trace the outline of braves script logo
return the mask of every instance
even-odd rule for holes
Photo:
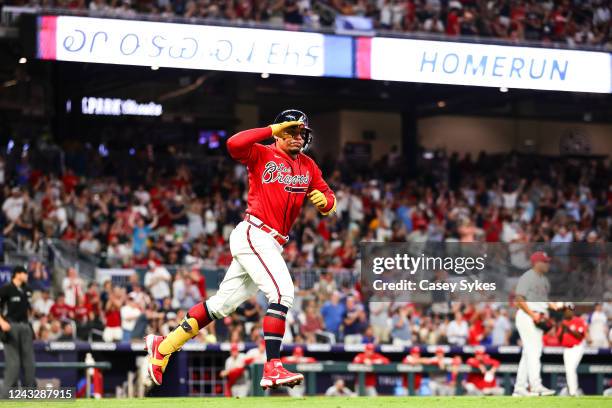
[[[262,183],[266,184],[271,183],[285,184],[285,191],[292,192],[306,192],[308,186],[310,181],[310,177],[308,172],[304,175],[295,175],[291,174],[291,169],[282,163],[279,164],[273,161],[269,161],[265,165],[262,177]],[[298,186],[294,186],[298,184],[304,185],[304,187]]]

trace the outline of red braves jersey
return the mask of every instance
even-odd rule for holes
[[[577,338],[565,330],[561,338],[561,345],[564,347],[570,348],[575,346],[579,344],[583,341],[586,330],[586,324],[584,320],[578,316],[574,316],[571,320],[563,320],[562,324],[569,328],[573,331],[582,334],[582,338]],[[561,333],[561,327],[558,328],[558,335],[562,334]]]
[[[228,139],[227,145],[228,151],[231,157],[247,166],[249,184],[247,213],[253,215],[278,232],[286,236],[299,213],[306,195],[316,189],[322,192],[327,198],[327,205],[320,212],[328,212],[333,208],[335,197],[332,191],[322,177],[321,170],[311,158],[301,153],[294,159],[273,145],[264,145],[257,143],[273,136],[270,127],[252,129],[240,132]]]

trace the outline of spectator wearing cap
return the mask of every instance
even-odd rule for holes
[[[353,363],[358,364],[362,364],[370,366],[376,364],[389,364],[389,359],[381,354],[377,353],[375,350],[375,345],[371,343],[364,345],[364,352],[356,355],[353,360]],[[366,396],[374,397],[378,395],[376,387],[377,383],[377,374],[372,372],[367,372],[365,378],[365,388]]]
[[[465,384],[465,388],[468,395],[504,395],[504,389],[497,384],[497,380],[495,376],[496,371],[500,364],[498,360],[492,358],[482,349],[477,349],[475,352],[475,356],[468,359],[467,364],[474,369],[469,373]]]

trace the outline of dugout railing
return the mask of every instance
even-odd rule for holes
[[[369,365],[350,363],[326,362],[324,363],[292,364],[284,364],[287,369],[303,373],[305,378],[306,395],[316,395],[316,376],[320,374],[353,373],[357,375],[356,390],[359,396],[366,396],[365,379],[366,373],[408,375],[408,395],[417,395],[414,385],[414,376],[418,373],[434,374],[439,373],[447,373],[447,370],[442,370],[435,366],[402,364],[397,363]],[[604,389],[604,374],[612,374],[612,365],[581,364],[578,368],[578,374],[590,374],[596,376],[596,393],[602,396]],[[501,379],[501,385],[504,389],[506,395],[511,395],[513,384],[512,377],[518,372],[518,364],[501,364],[497,371],[497,377]],[[264,392],[258,383],[263,373],[263,364],[254,364],[250,367],[252,385],[251,396],[264,396]],[[566,374],[563,364],[543,364],[541,372],[551,375],[551,384],[557,384],[557,376]],[[477,372],[477,370],[465,364],[461,364],[458,369],[459,376],[456,382],[456,395],[463,395],[462,377],[469,372]]]

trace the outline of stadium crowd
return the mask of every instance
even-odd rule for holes
[[[611,12],[609,0],[504,0],[500,1],[470,0],[260,0],[70,0],[11,0],[9,4],[63,8],[73,10],[86,10],[107,15],[136,19],[138,14],[147,14],[170,20],[175,17],[204,18],[223,21],[248,22],[262,22],[270,24],[303,25],[312,28],[336,24],[343,27],[368,27],[399,32],[435,33],[450,36],[469,36],[502,38],[514,41],[540,41],[546,43],[565,43],[571,46],[595,46],[612,47]]]
[[[612,228],[611,164],[598,160],[563,158],[538,158],[513,154],[490,156],[483,153],[476,159],[436,152],[431,159],[421,158],[416,177],[397,177],[402,159],[394,149],[366,172],[350,171],[352,161],[347,158],[326,166],[327,180],[337,194],[337,216],[321,218],[315,209],[307,205],[292,231],[284,256],[295,275],[296,295],[294,309],[287,315],[287,342],[306,343],[320,342],[417,344],[492,345],[517,344],[512,305],[491,303],[467,304],[453,303],[426,305],[401,302],[366,303],[357,282],[358,244],[364,241],[419,242],[487,242],[526,243],[609,242]],[[163,164],[151,154],[135,155],[129,165],[143,170],[131,173],[132,179],[119,180],[112,176],[118,170],[93,159],[76,173],[69,169],[59,175],[41,170],[30,156],[16,153],[0,161],[3,198],[0,225],[5,238],[19,242],[20,249],[31,256],[29,284],[36,290],[34,305],[38,340],[76,339],[137,340],[148,332],[166,333],[176,326],[190,306],[207,298],[203,269],[225,268],[232,261],[228,245],[229,233],[240,220],[246,205],[245,169],[228,158],[216,159],[212,168],[191,167],[178,160]],[[135,272],[124,285],[83,281],[75,268],[68,268],[60,288],[52,288],[51,270],[43,258],[45,244],[50,238],[70,243],[108,267],[139,267],[146,271],[142,278]],[[259,341],[261,335],[260,318],[266,308],[262,297],[252,297],[231,316],[199,333],[198,341]],[[589,345],[607,348],[612,336],[607,327],[612,315],[612,297],[585,312],[589,327]],[[553,335],[547,344],[554,345]]]

